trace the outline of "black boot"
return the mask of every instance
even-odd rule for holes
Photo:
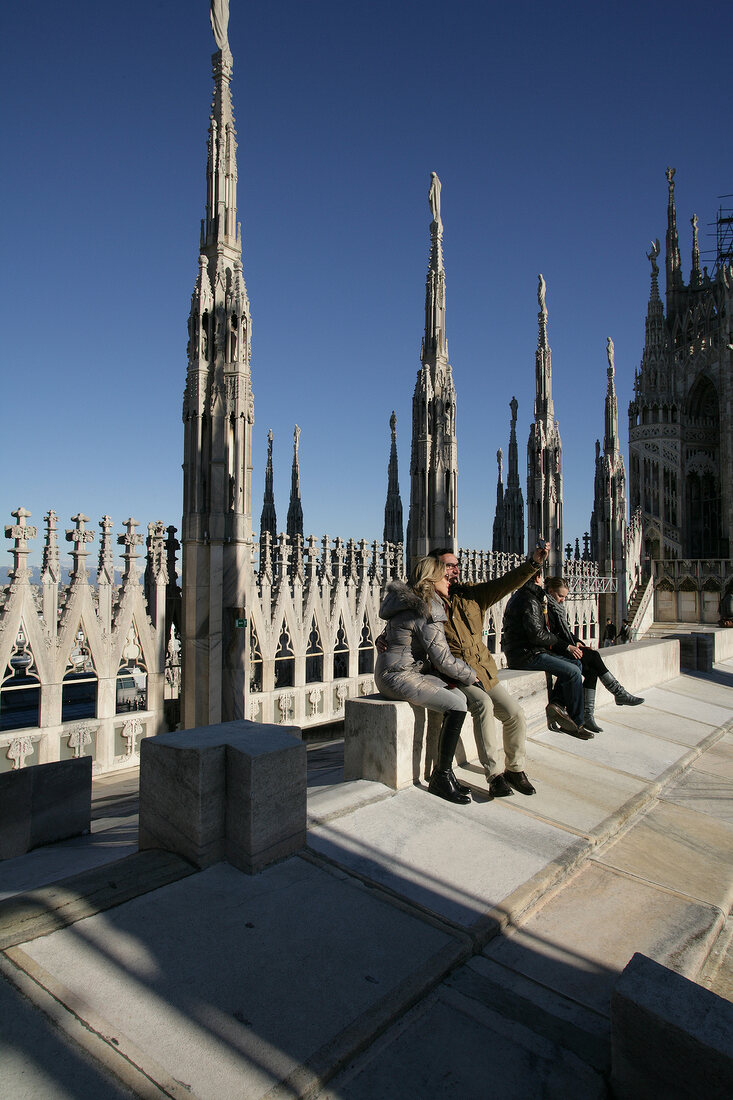
[[[445,713],[439,737],[438,746],[437,762],[430,779],[428,788],[430,792],[451,802],[459,804],[467,804],[471,801],[469,793],[463,793],[453,775],[452,765],[466,711],[449,711]]]
[[[600,676],[600,681],[615,698],[616,705],[623,706],[623,705],[632,706],[640,705],[644,702],[644,698],[631,695],[613,676],[609,671]]]
[[[594,711],[596,691],[595,687],[584,687],[584,718],[583,725],[585,729],[594,733],[598,733],[602,732],[602,728],[597,725],[594,718]]]

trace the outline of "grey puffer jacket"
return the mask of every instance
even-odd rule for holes
[[[426,675],[435,672],[450,681],[468,685],[476,681],[476,673],[468,664],[452,655],[446,640],[443,625],[447,618],[439,597],[434,596],[429,607],[407,584],[394,580],[388,586],[379,614],[388,624],[383,635],[388,648],[378,656],[375,672],[376,685],[382,693],[386,687],[390,694],[396,690],[403,697],[419,702],[424,701],[419,697],[426,686]]]

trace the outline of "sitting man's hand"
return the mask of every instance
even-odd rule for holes
[[[382,632],[376,639],[374,643],[378,653],[382,654],[386,652],[388,648],[384,632]]]
[[[579,660],[582,658],[582,647],[579,645],[568,645],[568,652],[574,657]]]

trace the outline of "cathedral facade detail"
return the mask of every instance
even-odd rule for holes
[[[643,520],[645,557],[653,559],[725,559],[729,557],[733,518],[733,274],[731,250],[721,247],[720,233],[713,275],[700,266],[697,217],[692,217],[692,250],[689,282],[683,279],[676,214],[674,168],[667,168],[668,198],[665,265],[666,281],[666,310],[658,289],[660,242],[655,241],[648,255],[651,265],[651,287],[646,320],[644,349],[629,408],[630,500],[632,510],[640,507]]]

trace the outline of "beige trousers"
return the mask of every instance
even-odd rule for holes
[[[506,690],[501,684],[497,684],[488,692],[479,687],[459,685],[460,689],[467,698],[468,708],[473,720],[479,758],[489,779],[501,770],[498,762],[502,744],[497,732],[497,719],[503,726],[503,746],[505,758],[505,770],[524,771],[525,761],[526,721],[522,707]]]

